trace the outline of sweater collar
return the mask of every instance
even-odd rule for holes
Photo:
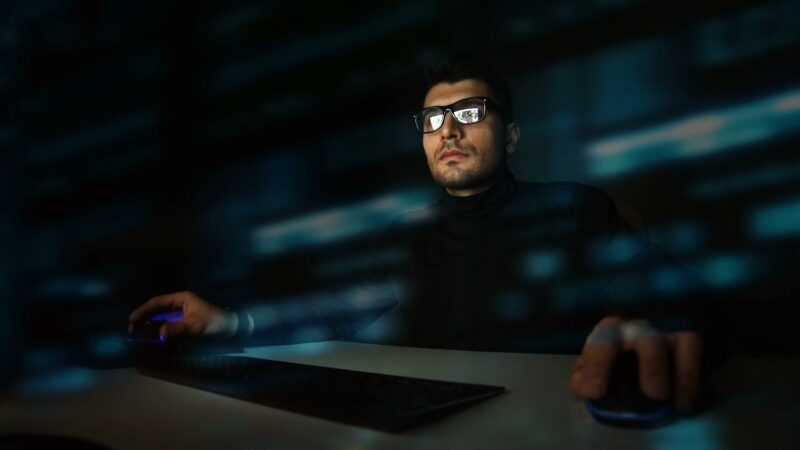
[[[451,216],[480,216],[495,211],[504,205],[513,193],[516,187],[516,181],[514,177],[508,169],[504,167],[503,171],[489,189],[483,192],[473,195],[465,197],[461,197],[450,195],[443,187],[443,195],[438,204],[439,210],[446,215]]]

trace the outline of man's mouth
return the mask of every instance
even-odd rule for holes
[[[457,160],[463,159],[467,156],[465,153],[459,150],[453,149],[449,149],[440,153],[439,160],[442,161],[452,159],[459,159]]]

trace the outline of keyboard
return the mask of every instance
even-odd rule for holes
[[[238,356],[208,355],[159,354],[140,359],[136,368],[143,374],[278,408],[355,425],[393,432],[397,432],[432,422],[474,403],[506,391],[503,387],[413,378]]]

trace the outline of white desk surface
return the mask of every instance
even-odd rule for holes
[[[587,413],[584,403],[574,398],[568,387],[568,371],[575,356],[475,352],[397,347],[341,342],[321,343],[247,349],[246,355],[343,368],[427,378],[505,386],[509,391],[427,426],[396,434],[300,415],[144,376],[132,369],[96,370],[73,368],[69,374],[78,381],[70,392],[26,393],[24,389],[5,393],[0,398],[0,433],[48,433],[88,439],[116,450],[163,449],[316,449],[358,450],[363,449],[652,449],[657,450],[800,449],[800,358],[739,358],[728,361],[710,375],[719,403],[705,414],[675,422],[663,428],[644,430],[621,429],[599,424]]]

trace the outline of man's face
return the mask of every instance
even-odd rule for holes
[[[436,182],[444,187],[453,196],[468,196],[484,191],[489,188],[505,164],[504,152],[506,151],[506,128],[497,110],[488,105],[485,120],[474,124],[460,124],[450,112],[446,112],[443,124],[438,130],[423,135],[423,144],[430,172]],[[473,97],[485,97],[494,100],[488,85],[480,80],[467,79],[452,83],[442,83],[434,85],[425,96],[424,107],[448,105],[463,99]]]

